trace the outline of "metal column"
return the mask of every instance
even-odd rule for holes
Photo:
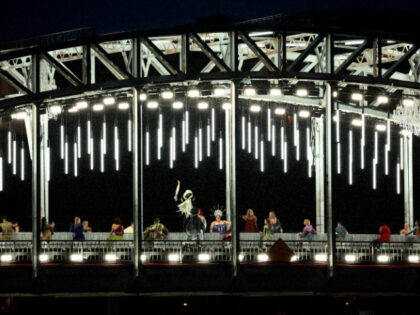
[[[413,154],[412,149],[412,133],[403,136],[403,149],[404,183],[404,222],[409,224],[410,227],[412,227],[414,223],[413,200],[413,167],[412,158]]]
[[[239,234],[237,223],[236,202],[236,133],[235,114],[238,103],[238,83],[233,81],[232,80],[230,89],[231,95],[231,110],[226,110],[226,117],[229,117],[226,121],[227,136],[226,139],[226,185],[226,202],[229,208],[231,214],[232,228],[232,253],[233,275],[236,278],[238,274],[238,257],[240,245]]]
[[[324,116],[312,118],[312,122],[313,128],[315,132],[315,151],[314,155],[315,175],[315,182],[316,204],[316,230],[320,233],[325,233],[325,193],[324,184],[325,177],[324,150]]]
[[[139,170],[138,137],[139,124],[138,113],[138,93],[136,88],[131,89],[133,93],[132,110],[132,149],[132,153],[133,191],[133,210],[134,232],[134,253],[133,257],[134,271],[135,278],[139,275],[139,260],[140,246],[141,242],[140,237],[141,232],[139,224]],[[143,190],[143,186],[141,183],[141,200],[143,200],[142,196]],[[140,173],[141,182],[142,184],[142,179],[143,173]],[[142,149],[142,142],[141,144],[141,151]],[[142,113],[141,109],[139,113]],[[139,165],[142,166],[142,163]],[[141,158],[142,160],[142,153]]]
[[[40,178],[41,184],[41,188],[40,194],[41,198],[40,203],[41,201],[41,210],[40,214],[41,218],[44,217],[48,220],[46,221],[49,222],[49,184],[48,179],[49,175],[48,158],[48,115],[47,113],[40,116],[40,130],[41,134],[40,136],[41,140],[40,153],[40,162],[42,166],[40,172],[41,180]]]

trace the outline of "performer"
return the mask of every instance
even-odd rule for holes
[[[182,198],[179,201],[178,196],[180,189],[180,184],[181,184],[180,180],[177,180],[177,185],[174,197],[174,199],[177,204],[178,209],[177,211],[182,214],[188,219],[191,215],[191,211],[194,206],[193,203],[195,201],[194,196],[192,191],[187,189],[184,193]]]
[[[216,219],[216,220],[212,222],[210,228],[210,232],[221,233],[227,232],[228,228],[231,226],[231,222],[224,220],[220,219],[223,215],[223,211],[219,209],[218,209],[214,211],[214,215]]]

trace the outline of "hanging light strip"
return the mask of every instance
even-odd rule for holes
[[[13,143],[13,161],[12,159],[13,165],[13,175],[16,175],[16,166],[17,154],[16,149],[17,151],[16,145],[16,141],[14,138],[12,145]]]
[[[3,158],[4,157],[0,156],[0,191],[3,191]]]
[[[214,141],[215,141],[215,109],[213,106],[211,109],[211,140]],[[207,155],[210,156],[210,154]]]
[[[64,147],[64,157],[65,171],[66,176],[68,173],[68,141],[66,136]]]
[[[74,144],[73,148],[74,158],[74,176],[77,177],[78,175],[77,173],[78,169],[77,169],[78,151],[77,146],[78,148],[78,142],[75,141]]]
[[[93,170],[94,168],[94,147],[93,142],[94,144],[93,138],[90,138],[89,143],[90,141],[90,169]]]
[[[337,108],[336,113],[336,142],[340,142],[340,112]]]
[[[287,173],[288,167],[288,154],[287,152],[288,148],[287,139],[285,139],[284,144],[284,148],[283,152],[284,150],[283,157],[283,167],[284,173]]]
[[[80,121],[77,127],[77,148],[78,158],[81,158],[81,130]]]
[[[220,135],[219,140],[219,169],[222,170],[223,168],[223,139]]]
[[[259,141],[258,140],[258,128],[257,124],[254,128],[254,134],[255,151],[254,153],[255,159],[258,159],[258,154],[259,156],[258,152],[259,151],[258,149],[258,145]]]
[[[299,161],[300,159],[300,130],[298,129],[296,129],[296,138],[297,136],[296,141],[296,160]]]
[[[160,140],[159,142],[160,136],[160,129],[158,126],[157,133],[157,139],[158,141],[156,142],[157,146],[157,157],[159,161],[161,159],[161,155]]]
[[[11,164],[12,160],[12,135],[10,129],[8,132],[8,164]]]
[[[185,144],[186,139],[185,134],[186,133],[185,126],[185,119],[183,119],[182,122],[182,152],[185,152],[186,146],[185,147],[186,142]]]
[[[146,159],[145,158],[146,165],[149,165],[150,161],[150,138],[149,131],[146,131]]]
[[[387,151],[390,151],[391,149],[391,123],[389,117],[387,120]]]
[[[61,159],[64,159],[64,144],[65,142],[64,137],[65,139],[64,132],[64,126],[61,122],[60,129],[60,141],[61,155]]]
[[[105,119],[105,115],[104,117],[103,128],[103,154],[105,155],[107,152],[107,127]]]
[[[210,135],[211,131],[210,124],[208,124],[207,127],[207,156],[209,157],[211,154],[211,139]]]
[[[251,120],[249,118],[248,125],[248,153],[252,154],[251,153],[252,151],[251,144],[252,138],[251,134],[252,126]]]
[[[372,185],[373,183],[373,188],[375,191],[377,187],[376,170],[377,166],[377,162],[374,158],[372,164],[373,176]]]
[[[186,140],[185,143],[188,144],[189,144],[189,112],[190,111],[186,110],[185,115],[185,129],[186,127],[185,136]]]
[[[132,150],[132,124],[131,117],[129,117],[127,123],[128,140],[128,151],[131,152]]]
[[[172,129],[172,148],[173,146],[172,153],[172,158],[175,162],[176,158],[176,128],[175,125]]]
[[[119,147],[118,130],[118,126],[116,125],[114,125],[114,157],[115,163],[116,161],[115,167],[118,172],[119,169]]]
[[[267,110],[267,137],[268,141],[271,141],[271,136],[270,132],[271,128],[271,110],[269,107]]]
[[[273,123],[271,127],[272,128],[271,132],[272,134],[271,138],[272,136],[272,156],[275,156],[276,154],[276,141],[275,136],[276,132],[275,128],[275,124]]]
[[[21,181],[24,181],[25,177],[25,169],[24,165],[25,167],[24,160],[25,162],[24,153],[24,143],[22,140],[21,147],[21,162],[20,160],[21,164]]]
[[[388,157],[389,159],[388,154],[388,144],[385,144],[384,156],[385,164],[384,163],[385,171],[385,175],[388,175],[389,173],[389,164]]]
[[[307,146],[306,150],[307,152],[308,170],[308,177],[311,178],[312,174],[312,152],[310,142],[310,133],[309,126],[307,126],[306,129],[306,140]]]
[[[160,148],[164,147],[163,146],[163,114],[161,113],[159,113],[159,126],[158,143]]]
[[[173,166],[173,138],[171,135],[169,143],[170,145],[169,163],[169,166],[172,170]]]
[[[264,172],[264,144],[263,137],[261,137],[260,146],[260,171],[263,172]]]
[[[353,183],[353,146],[353,135],[352,130],[349,130],[349,185],[352,185]]]
[[[400,194],[400,162],[398,162],[396,166],[396,188],[397,194]]]
[[[203,146],[202,141],[202,131],[201,122],[200,124],[198,137],[199,144],[198,142],[199,146],[199,160],[201,163],[202,159],[202,144]]]
[[[104,171],[105,166],[104,163],[104,139],[101,139],[100,142],[100,168],[102,174]]]
[[[364,169],[365,167],[365,160],[364,156],[365,148],[365,116],[366,115],[362,114],[361,118],[361,152],[361,169]]]
[[[337,173],[340,174],[341,174],[341,143],[339,142],[337,142]]]
[[[294,126],[293,124],[294,130],[293,134],[294,138],[294,142],[293,143],[295,147],[297,144],[297,133],[296,135],[297,127],[297,115],[295,112],[293,115],[293,120]]]
[[[400,137],[400,167],[402,171],[404,168],[403,157],[404,159],[403,148],[403,137]]]
[[[245,150],[246,148],[246,139],[245,135],[246,131],[245,128],[246,130],[245,123],[245,117],[243,114],[241,118],[242,124],[242,149]]]
[[[378,162],[378,133],[376,130],[374,133],[374,158],[376,165]]]
[[[90,117],[88,117],[87,124],[87,148],[88,154],[91,154],[91,140],[90,142],[91,136],[91,124]]]
[[[283,121],[282,123],[280,133],[280,140],[281,156],[282,161],[284,158],[284,153],[285,149],[284,142],[284,130]]]
[[[195,157],[194,159],[195,163],[194,161],[195,168],[198,168],[198,139],[196,135],[194,138],[194,157]]]

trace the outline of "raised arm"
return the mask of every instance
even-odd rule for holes
[[[180,188],[180,182],[181,184],[180,180],[177,180],[177,184],[175,192],[174,199],[176,201],[178,201],[178,196]]]

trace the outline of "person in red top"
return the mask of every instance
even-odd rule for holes
[[[386,242],[390,242],[391,234],[391,232],[389,228],[386,224],[382,224],[379,230],[380,237],[379,238],[379,243]]]

